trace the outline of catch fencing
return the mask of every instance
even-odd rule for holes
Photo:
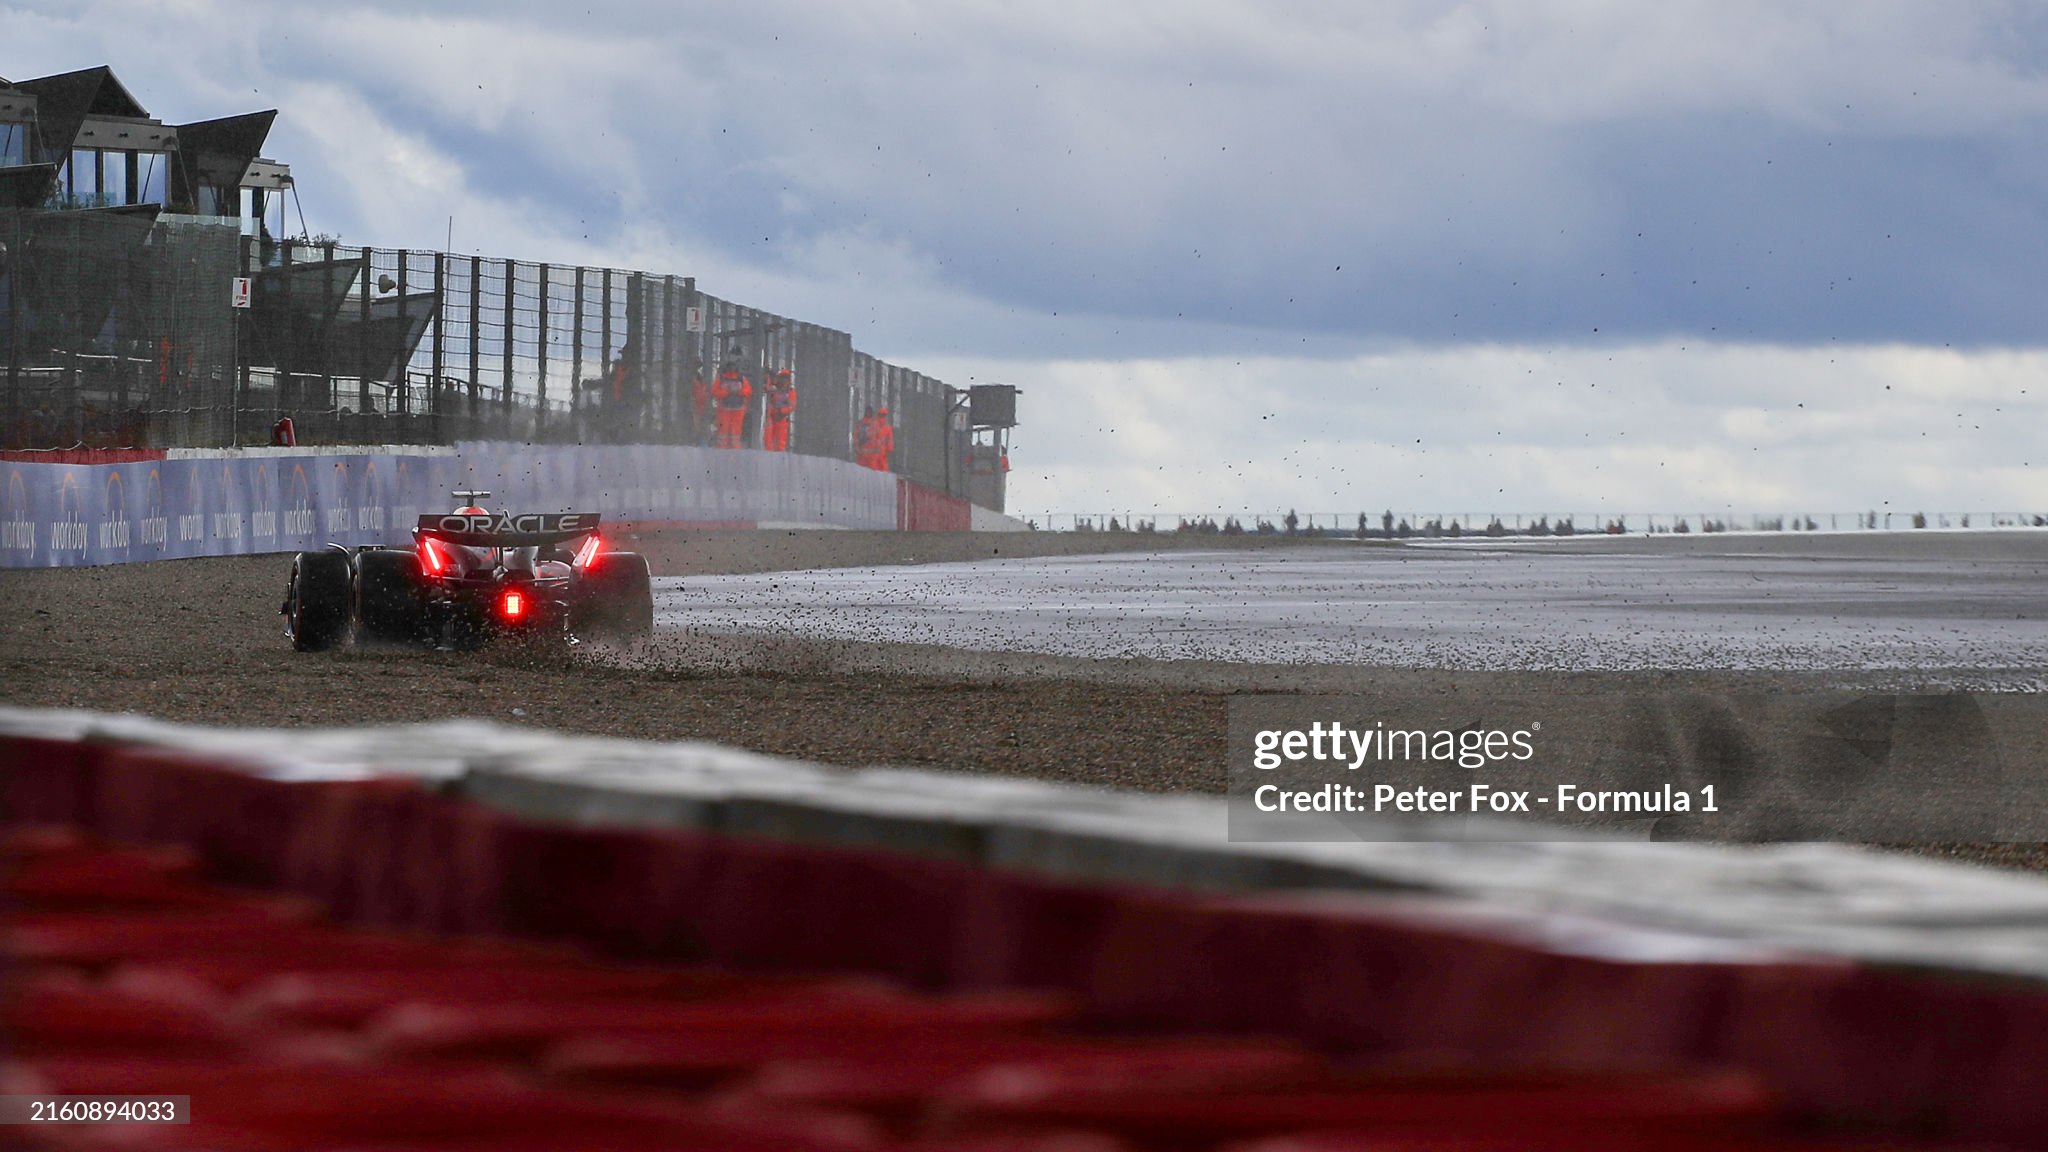
[[[0,210],[0,366],[4,366],[4,398],[0,398],[0,448],[41,448],[70,446],[225,445],[233,441],[237,317],[228,294],[242,257],[234,227],[163,221],[105,210],[41,213]]]
[[[795,454],[853,460],[864,414],[886,407],[896,435],[890,471],[941,493],[968,494],[974,457],[961,389],[855,350],[850,334],[702,293],[692,277],[446,253],[245,237],[232,223],[110,210],[55,212],[0,211],[0,325],[6,374],[0,406],[0,448],[103,447],[210,448],[269,444],[277,420],[290,418],[299,445],[451,444],[459,440],[708,446],[714,437],[711,385],[724,362],[739,366],[753,386],[740,435],[743,447],[762,447],[768,377],[788,369],[798,390],[788,449]],[[975,494],[999,508],[1002,485],[978,477]],[[237,308],[238,277],[249,285]]]

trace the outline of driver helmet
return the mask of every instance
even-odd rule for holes
[[[496,566],[498,557],[496,548],[480,546],[455,546],[452,550],[460,559],[466,569],[472,571],[488,571]],[[488,515],[488,510],[478,505],[468,504],[455,509],[455,515]]]

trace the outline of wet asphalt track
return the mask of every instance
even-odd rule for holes
[[[1721,669],[1803,671],[1968,671],[2020,689],[2048,687],[2048,534],[2028,533],[2007,540],[1841,538],[1587,541],[1359,547],[1337,543],[1271,551],[1064,557],[657,580],[658,624],[712,634],[769,634],[1071,656],[1502,670]]]

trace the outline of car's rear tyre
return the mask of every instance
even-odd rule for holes
[[[409,643],[421,638],[423,618],[420,596],[421,578],[418,557],[410,550],[388,549],[367,549],[357,553],[354,591],[356,640],[360,643]]]
[[[650,569],[644,557],[636,553],[614,552],[601,554],[589,570],[582,575],[574,613],[571,618],[571,631],[580,638],[619,641],[631,640],[651,633],[653,626],[653,606]]]
[[[297,651],[318,651],[332,647],[346,635],[350,612],[351,575],[349,557],[341,551],[301,552],[294,558],[285,606],[286,634]]]

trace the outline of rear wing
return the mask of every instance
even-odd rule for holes
[[[570,513],[492,514],[422,514],[415,530],[416,535],[438,539],[454,545],[477,547],[512,547],[545,546],[597,532],[600,521],[599,513],[574,512]]]

